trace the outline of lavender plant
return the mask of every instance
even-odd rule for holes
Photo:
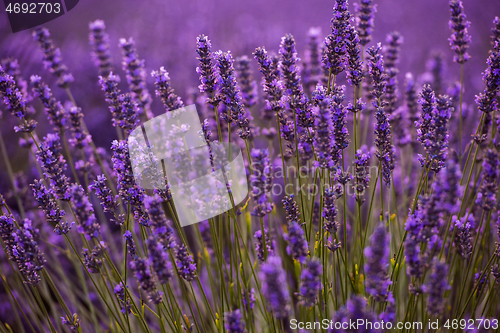
[[[216,51],[206,34],[193,39],[191,60],[198,65],[181,78],[171,51],[159,59],[141,37],[114,40],[119,28],[100,19],[90,22],[87,55],[64,54],[69,69],[61,61],[66,43],[59,48],[47,28],[39,27],[32,34],[42,52],[33,54],[37,67],[30,67],[27,57],[1,59],[0,66],[0,131],[0,272],[0,332],[229,332],[345,332],[420,331],[396,326],[400,323],[423,323],[423,331],[434,331],[427,323],[439,321],[441,331],[498,330],[500,265],[499,142],[498,98],[500,90],[500,19],[492,17],[491,36],[474,36],[461,1],[450,0],[450,45],[455,57],[448,59],[445,53],[431,53],[425,70],[426,59],[417,62],[413,36],[404,26],[391,26],[385,41],[375,24],[376,1],[362,0],[351,10],[347,0],[335,0],[329,33],[316,26],[304,31],[305,45],[299,35],[286,34],[265,47],[242,37],[228,52]],[[183,195],[194,206],[210,207],[224,204],[228,211],[182,228],[177,179],[166,179],[161,158],[140,176],[159,186],[148,190],[134,177],[133,148],[128,145],[129,134],[154,116],[165,114],[182,122],[175,111],[193,104],[202,119],[199,135],[209,148],[207,174],[218,174],[216,163],[222,143],[241,147],[246,175],[203,187],[190,186]],[[189,171],[184,159],[174,176],[186,181],[203,175]],[[249,195],[236,203],[233,188],[246,182]],[[114,45],[122,48],[122,69],[113,67]],[[227,189],[227,198],[211,197],[210,186]],[[487,66],[477,78],[474,61],[481,57]],[[167,148],[173,151],[192,142],[188,137]],[[186,123],[172,129],[157,129],[167,136],[171,130],[187,131]],[[227,50],[224,39],[217,36],[212,44]],[[141,147],[150,155],[160,141]],[[389,14],[381,11],[381,27]],[[435,39],[441,49],[448,41]],[[461,68],[446,67],[452,60]],[[90,76],[93,89],[84,86]],[[31,79],[31,90],[23,76]]]

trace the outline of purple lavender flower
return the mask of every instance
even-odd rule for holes
[[[472,241],[473,242],[472,232],[474,225],[474,220],[473,215],[466,214],[460,221],[455,215],[452,219],[452,223],[457,229],[454,240],[456,249],[458,253],[463,259],[467,260],[472,253],[473,249]],[[469,217],[467,221],[466,215]]]
[[[256,301],[255,297],[255,293],[254,288],[252,288],[249,290],[243,289],[242,292],[242,296],[244,308],[248,311],[251,311],[254,307]]]
[[[408,218],[405,225],[405,229],[407,232],[407,236],[404,244],[406,263],[408,265],[407,272],[410,276],[416,278],[420,278],[422,274],[423,268],[423,263],[421,259],[420,250],[420,233],[422,226],[422,222],[420,218],[420,207],[417,207],[417,209],[413,214],[410,209],[410,212]]]
[[[464,63],[470,58],[467,52],[471,38],[468,33],[468,29],[470,26],[470,22],[466,20],[466,16],[464,13],[464,9],[462,1],[458,0],[452,0],[449,2],[451,13],[451,19],[449,22],[449,27],[452,31],[452,35],[449,39],[450,45],[452,49],[456,54],[454,57],[454,61],[460,64]]]
[[[432,130],[432,123],[433,115],[435,112],[436,104],[435,93],[427,83],[423,88],[419,95],[420,97],[418,102],[421,106],[421,110],[420,117],[419,121],[416,121],[415,123],[417,130],[417,140],[423,144],[425,143]]]
[[[111,71],[107,77],[99,76],[99,81],[102,90],[105,94],[105,99],[109,106],[112,116],[112,123],[114,127],[119,126],[120,119],[121,115],[121,104],[119,100],[120,92],[118,85],[120,81],[119,76],[113,74]]]
[[[301,299],[302,304],[307,307],[312,307],[316,303],[319,291],[321,287],[322,263],[317,259],[310,259],[305,262],[305,267],[302,271],[300,278],[301,282],[299,288]]]
[[[118,101],[120,104],[120,108],[118,120],[117,125],[125,131],[129,132],[135,128],[139,122],[139,116],[140,112],[138,108],[138,104],[134,100],[131,95],[127,93],[128,94],[122,94],[118,97]]]
[[[114,288],[114,292],[118,299],[121,306],[121,312],[125,314],[126,313],[131,313],[130,306],[130,297],[126,298],[126,288],[128,288],[128,286],[124,288],[123,283],[123,282],[118,283]]]
[[[333,162],[337,165],[340,161],[341,155],[342,150],[348,147],[350,141],[348,138],[348,131],[346,125],[347,110],[343,103],[345,97],[344,92],[345,90],[345,86],[335,86],[332,92],[332,102],[331,113],[333,128],[334,143],[331,154]]]
[[[282,267],[281,257],[275,256],[270,256],[265,263],[262,264],[259,277],[262,282],[262,293],[266,298],[268,304],[276,318],[285,318],[289,315],[290,309],[290,296],[287,287],[286,274]]]
[[[246,333],[247,331],[245,328],[245,323],[242,317],[242,315],[239,309],[236,309],[236,310],[224,313],[225,323],[225,329],[226,329],[228,333]]]
[[[197,59],[200,63],[196,70],[200,77],[201,84],[199,88],[201,92],[206,92],[209,96],[210,100],[209,101],[212,105],[216,105],[215,101],[212,96],[216,88],[216,83],[217,79],[213,63],[213,56],[211,50],[211,43],[207,36],[203,35],[197,37],[197,52],[199,56]]]
[[[398,31],[393,31],[386,36],[386,41],[388,44],[385,50],[385,65],[386,69],[395,68],[399,61],[400,46],[403,42],[403,38]]]
[[[365,144],[361,148],[356,151],[354,162],[354,183],[353,187],[354,191],[354,195],[357,201],[363,203],[364,201],[363,196],[365,192],[369,185],[370,180],[369,167],[370,162],[371,154]]]
[[[60,209],[56,202],[54,198],[54,192],[51,190],[46,188],[41,180],[34,179],[34,184],[31,185],[35,199],[40,207],[44,211],[47,222],[55,224],[54,232],[59,235],[66,234],[68,233],[74,223],[73,221],[69,226],[67,222],[63,221],[63,216],[65,216],[65,211]]]
[[[379,315],[380,320],[384,321],[386,323],[386,327],[389,322],[394,324],[396,317],[396,310],[395,301],[393,296],[393,292],[388,293],[386,310]]]
[[[113,167],[118,179],[118,184],[117,188],[120,196],[125,204],[131,204],[135,207],[141,207],[144,199],[144,190],[139,188],[136,184],[134,177],[127,144],[125,140],[118,141],[116,140],[112,142],[113,158],[112,156]]]
[[[305,233],[298,221],[292,221],[288,223],[287,233],[284,235],[284,239],[288,242],[288,244],[286,249],[288,254],[292,256],[292,258],[300,262],[300,263],[304,263],[307,257],[309,252],[308,245],[307,241],[305,237]]]
[[[45,83],[41,81],[41,77],[36,75],[32,75],[30,79],[31,79],[31,84],[34,86],[33,91],[34,95],[40,98],[45,108],[45,112],[50,120],[51,124],[55,126],[55,130],[64,130],[67,121],[66,116],[66,111],[59,101],[56,100],[53,96],[51,90]]]
[[[498,190],[498,186],[497,182],[499,175],[499,155],[497,151],[493,149],[488,149],[486,152],[485,157],[483,161],[483,179],[482,184],[477,195],[476,204],[480,205],[486,211],[490,211],[494,208],[496,200],[495,197]]]
[[[48,29],[42,27],[38,27],[33,33],[34,40],[38,41],[41,49],[44,54],[43,61],[45,68],[49,68],[50,73],[51,73],[58,78],[57,83],[59,87],[64,88],[68,88],[74,80],[72,74],[66,73],[67,67],[62,64],[62,58],[61,54],[60,49],[55,47],[51,38],[50,37],[50,33]]]
[[[333,318],[333,323],[339,323],[327,332],[340,333],[355,333],[353,332],[369,333],[380,332],[372,326],[366,325],[356,327],[358,328],[353,328],[349,324],[356,321],[373,322],[377,320],[376,314],[370,310],[365,299],[361,296],[357,295],[353,295],[341,309],[336,312]],[[352,328],[345,328],[350,327]]]
[[[278,58],[277,57],[271,58],[264,48],[259,47],[255,49],[254,56],[259,64],[259,69],[263,76],[262,86],[266,97],[266,106],[265,111],[263,114],[264,118],[268,120],[272,119],[281,110],[280,101],[283,95],[284,86],[281,80],[280,82],[280,70],[273,60]]]
[[[491,30],[492,34],[491,39],[491,43],[493,47],[496,51],[500,51],[500,18],[497,16],[496,16],[493,22],[494,26]]]
[[[103,173],[102,175],[98,175],[96,180],[89,186],[89,190],[93,190],[100,201],[102,207],[104,212],[110,213],[114,213],[117,208],[118,208],[119,204],[118,199],[118,195],[113,195],[111,190],[106,184],[107,179]]]
[[[254,234],[254,238],[256,239],[255,246],[255,250],[257,254],[258,259],[261,261],[265,261],[266,257],[265,254],[266,250],[267,250],[268,257],[269,256],[273,255],[274,251],[274,248],[273,243],[270,238],[268,231],[264,228],[265,237],[265,241],[267,249],[266,249],[264,247],[263,243],[262,230],[257,230]]]
[[[338,230],[340,224],[335,220],[338,213],[335,204],[336,199],[339,197],[338,193],[332,188],[326,187],[324,193],[324,197],[322,217],[324,218],[323,228],[331,234],[335,234]]]
[[[228,109],[229,114],[222,114],[223,118],[229,123],[234,122],[239,128],[239,135],[244,141],[250,136],[249,121],[244,111],[241,93],[236,84],[233,63],[233,59],[230,51],[226,52],[219,51],[214,54],[219,70],[220,79],[218,84],[221,90],[223,101]]]
[[[154,278],[151,272],[149,260],[145,258],[141,258],[137,257],[131,263],[131,265],[139,284],[139,287],[147,293],[149,301],[155,304],[160,304],[162,300],[161,295],[156,288]]]
[[[448,267],[445,262],[441,262],[435,259],[433,263],[433,271],[427,284],[426,283],[426,288],[429,294],[427,306],[427,310],[430,314],[434,315],[441,314],[443,310],[444,306],[444,294],[447,289],[449,289],[449,286],[447,282],[448,276]]]
[[[83,187],[77,184],[72,184],[68,191],[71,195],[71,207],[76,217],[76,221],[78,222],[78,231],[83,234],[84,234],[89,238],[100,238],[100,226],[96,218],[94,213],[94,209],[90,203],[89,198],[83,189]]]
[[[308,37],[308,46],[305,52],[305,59],[301,75],[304,86],[304,90],[308,93],[312,91],[321,80],[322,77],[321,62],[322,45],[320,43],[321,27],[311,27],[308,31],[307,35]]]
[[[315,110],[316,115],[315,124],[315,140],[314,144],[315,150],[318,160],[318,166],[322,169],[331,169],[334,165],[331,154],[333,145],[332,138],[333,130],[332,126],[331,104],[331,100],[327,93],[326,88],[320,85],[318,85],[313,93],[313,100],[316,105]]]
[[[363,46],[367,45],[372,39],[372,35],[374,24],[374,14],[377,10],[377,5],[372,3],[372,0],[360,0],[360,3],[354,3],[355,13],[355,18],[356,28],[359,36],[360,44]]]
[[[146,86],[146,74],[144,60],[139,59],[133,38],[127,40],[122,37],[119,41],[119,45],[123,50],[123,61],[122,63],[123,69],[126,73],[126,76],[129,87],[132,92],[133,101],[138,105],[140,109],[139,113],[142,114],[142,110],[144,110],[147,117],[152,118],[153,116],[150,109],[150,105],[152,100]]]
[[[132,233],[128,230],[123,235],[125,239],[127,248],[127,251],[131,256],[134,260],[138,257],[136,249],[135,241],[134,241]]]
[[[163,210],[162,205],[163,200],[159,195],[155,194],[153,196],[149,196],[145,198],[144,203],[149,215],[150,224],[153,229],[153,235],[158,238],[161,244],[167,249],[172,249],[176,247],[174,232],[170,224],[172,224],[167,219]]]
[[[263,217],[272,211],[274,207],[272,203],[269,202],[271,195],[273,176],[273,169],[269,160],[269,151],[266,149],[252,149],[251,155],[252,159],[252,166],[253,174],[250,178],[250,183],[252,187],[252,196],[255,202],[255,206],[251,213],[253,216]]]
[[[162,65],[159,71],[152,71],[151,76],[155,78],[155,82],[156,90],[155,89],[156,96],[160,97],[165,107],[166,111],[172,111],[183,107],[184,105],[181,98],[175,94],[174,90],[171,86],[169,74]]]
[[[161,284],[166,284],[173,277],[172,266],[171,262],[168,259],[167,253],[162,243],[157,241],[155,237],[150,236],[147,242],[147,246],[149,254],[149,259],[156,275],[157,281]]]
[[[488,68],[482,73],[483,75],[482,79],[485,85],[485,88],[483,92],[477,95],[475,101],[477,105],[479,110],[485,113],[491,113],[497,110],[498,106],[498,102],[496,100],[496,96],[500,90],[500,46],[498,50],[491,51],[487,61]]]
[[[392,138],[391,127],[389,123],[389,118],[382,108],[379,107],[377,111],[375,116],[377,121],[375,125],[375,135],[376,133],[375,145],[377,149],[375,154],[379,160],[381,164],[382,168],[382,176],[387,188],[389,188],[391,184],[391,174],[394,168],[394,158],[395,150],[392,144]]]
[[[432,162],[430,167],[433,171],[437,172],[443,168],[447,157],[448,145],[448,123],[451,116],[451,112],[453,109],[451,105],[451,99],[447,96],[440,95],[436,101],[436,108],[432,114],[431,130],[428,134],[427,139],[424,146],[429,154]]]
[[[391,283],[387,274],[387,269],[389,264],[390,246],[390,239],[383,224],[378,225],[370,238],[370,246],[364,249],[364,254],[366,258],[365,269],[366,282],[365,283],[365,289],[368,294],[374,297],[375,300],[381,302],[386,302],[388,295],[388,288]]]
[[[0,95],[2,96],[7,109],[11,111],[12,115],[20,119],[23,123],[19,126],[14,127],[16,132],[26,132],[28,133],[33,132],[37,125],[37,122],[34,120],[27,120],[25,119],[27,111],[26,106],[26,101],[16,82],[13,77],[7,74],[0,65]]]
[[[195,279],[197,275],[196,268],[196,264],[193,259],[192,255],[189,254],[186,245],[182,244],[177,247],[177,251],[176,255],[177,261],[176,261],[179,274],[182,278],[189,282]]]
[[[368,56],[368,63],[369,73],[372,80],[371,84],[373,88],[371,92],[372,96],[378,101],[385,92],[387,81],[386,83],[387,76],[384,70],[384,63],[383,59],[381,43],[379,43],[371,47],[367,50]],[[379,101],[374,102],[374,106],[378,107],[379,103],[382,107],[384,104]]]
[[[69,316],[61,317],[60,317],[62,321],[62,324],[65,325],[69,326],[71,330],[76,332],[79,330],[80,324],[80,318],[79,320],[76,313],[72,313],[74,314],[70,317]]]
[[[81,108],[73,106],[69,112],[69,116],[71,127],[70,127],[72,136],[69,140],[68,139],[69,143],[77,148],[82,149],[86,146],[91,142],[91,136],[83,129],[82,122],[83,114]]]
[[[52,188],[56,194],[58,199],[63,200],[69,200],[69,193],[67,193],[69,186],[69,178],[64,173],[67,167],[65,160],[61,152],[61,143],[58,134],[48,134],[42,142],[36,155],[45,176],[50,179],[50,183]]]
[[[289,223],[294,222],[299,222],[300,220],[299,216],[300,214],[298,206],[295,200],[294,199],[294,195],[289,195],[291,196],[285,196],[282,201],[286,212],[286,217]]]
[[[436,181],[432,185],[433,193],[434,191],[436,197],[438,197],[443,210],[449,213],[450,215],[457,214],[460,208],[460,198],[462,198],[464,189],[460,184],[460,180],[463,176],[457,161],[452,158],[448,158],[444,167],[436,177]]]
[[[101,252],[96,246],[96,250],[90,251],[86,248],[83,249],[83,262],[85,266],[90,273],[99,273],[100,269],[102,265],[102,261],[99,257],[101,253]]]
[[[98,67],[100,76],[107,77],[113,69],[112,66],[111,54],[109,50],[109,36],[105,31],[106,27],[104,21],[100,20],[96,20],[89,23],[89,44],[93,47],[92,56],[96,67]]]
[[[25,219],[23,224],[18,228],[14,226],[14,218],[12,215],[6,216],[4,215],[0,217],[0,235],[4,243],[9,259],[15,262],[24,279],[24,283],[34,286],[41,280],[39,273],[43,268],[45,260],[37,242],[36,238],[39,234],[39,230],[33,227],[31,220]]]
[[[290,109],[296,117],[297,125],[304,128],[311,127],[314,123],[314,118],[308,105],[306,97],[303,90],[297,65],[300,59],[297,56],[295,45],[295,40],[291,34],[287,34],[282,38],[279,51],[281,62],[281,70],[285,87],[285,94],[290,97],[289,106]]]
[[[363,63],[360,56],[360,44],[359,40],[358,33],[355,28],[350,24],[346,32],[346,37],[345,41],[346,45],[347,67],[347,77],[348,83],[355,86],[359,86],[364,77],[363,74]]]
[[[242,101],[245,107],[249,108],[256,104],[257,100],[257,84],[255,80],[253,80],[252,74],[250,66],[250,59],[246,56],[243,56],[236,58],[234,65],[236,71],[241,92],[242,96]]]
[[[333,17],[331,20],[331,34],[326,37],[325,42],[325,50],[323,54],[323,61],[326,70],[328,70],[331,75],[339,75],[344,69],[344,59],[347,51],[345,37],[350,23],[351,15],[348,9],[348,4],[347,0],[337,0],[333,9]]]
[[[2,67],[6,74],[10,75],[17,84],[19,91],[23,94],[25,101],[31,101],[32,97],[28,91],[28,82],[21,77],[21,72],[19,64],[17,59],[9,58],[5,58],[0,60],[0,67]]]
[[[414,77],[413,77],[412,73],[408,72],[405,76],[404,89],[405,100],[408,116],[413,125],[418,118],[418,104],[417,99],[418,101],[416,90]]]

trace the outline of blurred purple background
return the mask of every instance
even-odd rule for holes
[[[280,39],[286,33],[292,33],[296,38],[299,56],[303,56],[309,27],[320,26],[324,37],[328,34],[334,1],[296,1],[274,0],[235,1],[223,0],[167,1],[122,1],[82,0],[73,11],[45,25],[50,29],[56,45],[61,48],[63,60],[76,79],[71,88],[86,117],[86,122],[97,144],[108,148],[115,134],[111,127],[110,115],[97,82],[97,71],[90,56],[91,48],[88,43],[88,23],[96,19],[105,20],[111,43],[115,70],[122,78],[122,90],[126,88],[121,63],[121,51],[118,46],[118,39],[122,37],[134,37],[140,58],[146,59],[147,74],[163,65],[169,71],[175,91],[185,99],[188,88],[196,87],[199,83],[195,70],[196,66],[195,37],[201,34],[207,34],[213,42],[213,50],[231,50],[234,56],[250,55],[257,46],[265,46],[268,50],[277,51]],[[447,0],[424,0],[418,1],[378,0],[373,42],[384,42],[387,33],[396,30],[403,34],[399,80],[402,85],[406,71],[412,71],[416,78],[426,71],[425,65],[432,51],[442,51],[446,60],[445,86],[459,78],[459,65],[452,62],[453,55],[448,45],[449,30],[448,23],[450,14]],[[495,14],[500,16],[500,0],[464,0],[465,11],[471,23],[470,33],[472,40],[469,52],[472,58],[465,66],[465,102],[471,105],[475,94],[482,90],[481,73],[486,67],[486,60],[490,46],[490,31]],[[18,58],[25,80],[32,74],[39,74],[52,88],[56,96],[64,102],[67,98],[65,93],[55,85],[55,81],[41,63],[42,55],[31,36],[31,30],[12,34],[5,12],[0,15],[0,59],[8,56]],[[5,122],[16,121],[9,115],[4,113],[2,127],[9,143],[9,150],[15,152],[17,137]],[[42,111],[38,116],[40,123],[39,136],[50,130]],[[156,114],[163,112],[161,104],[155,97],[152,111]],[[149,92],[154,95],[153,79],[148,77]],[[256,78],[260,80],[261,76],[257,71],[257,65],[253,63]],[[349,7],[353,13],[352,0]],[[38,101],[33,105],[41,107]]]

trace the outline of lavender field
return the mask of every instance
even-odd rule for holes
[[[72,11],[45,26],[12,34],[6,18],[0,21],[0,239],[0,332],[302,332],[500,332],[500,111],[500,4],[493,1],[421,1],[371,0],[231,2],[222,0],[180,2],[155,0],[146,3],[83,1]],[[179,187],[197,177],[203,168],[214,175],[226,153],[221,145],[240,148],[245,170],[222,169],[223,181]],[[176,153],[193,148],[189,132],[194,123],[178,120],[195,107],[201,121],[194,133],[207,149],[205,158]],[[178,123],[154,128],[159,140],[134,145],[134,130],[166,115]],[[212,215],[185,222],[187,208]],[[168,151],[168,162],[152,152]],[[239,201],[241,183],[249,194]]]

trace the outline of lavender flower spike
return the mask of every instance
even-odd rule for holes
[[[110,213],[114,213],[117,208],[118,208],[119,204],[118,199],[118,195],[113,195],[111,190],[106,184],[107,179],[103,173],[102,175],[98,175],[96,180],[89,186],[89,190],[93,190],[100,201],[102,207],[104,212]]]
[[[498,190],[499,166],[499,155],[497,151],[493,149],[487,149],[485,157],[483,161],[483,181],[476,199],[476,204],[480,205],[486,211],[490,211],[494,208],[496,200],[495,198]]]
[[[19,126],[14,127],[16,132],[33,132],[37,125],[37,121],[33,120],[28,121],[25,119],[27,110],[26,109],[26,101],[16,82],[12,76],[7,74],[4,70],[2,66],[0,66],[0,96],[3,97],[3,101],[7,108],[14,116],[20,119],[23,123]]]
[[[377,10],[377,5],[372,3],[372,0],[360,0],[360,3],[354,3],[355,13],[355,18],[356,28],[359,36],[360,44],[363,46],[367,45],[372,39],[372,35],[374,24],[374,14]]]
[[[288,224],[287,234],[284,235],[284,240],[288,241],[288,245],[286,249],[288,254],[292,256],[292,258],[300,262],[300,263],[304,263],[307,257],[309,252],[308,245],[307,241],[305,237],[305,233],[299,222],[293,221]]]
[[[174,232],[171,226],[171,222],[167,218],[162,207],[162,199],[159,195],[155,194],[153,196],[149,196],[145,198],[144,203],[149,215],[150,223],[153,230],[153,235],[158,238],[160,242],[166,249],[175,248],[176,246]]]
[[[46,188],[42,181],[35,179],[33,184],[31,185],[35,199],[40,207],[45,213],[46,221],[55,225],[54,233],[55,232],[59,235],[68,233],[74,223],[70,225],[66,222],[62,220],[65,215],[65,211],[60,209],[55,200],[53,196],[53,191]]]
[[[125,294],[126,292],[122,282],[121,282],[114,287],[114,292],[118,299],[121,306],[122,306],[121,311],[123,313],[129,313],[131,312],[130,307],[130,297],[127,298]],[[126,303],[125,301],[126,298]]]
[[[444,305],[444,299],[443,297],[446,290],[450,288],[447,282],[448,276],[448,267],[445,262],[441,262],[435,259],[433,265],[433,271],[427,284],[426,285],[429,295],[427,306],[427,310],[430,314],[434,315],[442,313]]]
[[[449,26],[452,31],[452,35],[449,39],[450,45],[452,49],[456,54],[454,57],[454,61],[460,64],[464,63],[470,58],[467,52],[471,38],[468,33],[468,29],[470,26],[470,22],[466,20],[466,16],[464,13],[464,9],[463,4],[461,0],[452,0],[449,2],[451,13],[451,19],[449,22]]]
[[[345,43],[345,37],[350,23],[351,15],[348,9],[348,4],[347,0],[337,0],[333,9],[333,17],[331,20],[331,34],[326,37],[325,42],[325,50],[323,54],[323,62],[327,70],[333,75],[339,75],[344,69],[344,59],[347,51]]]
[[[72,136],[69,140],[69,143],[77,148],[82,149],[86,146],[91,142],[91,135],[86,132],[83,127],[82,121],[83,115],[81,108],[72,106],[69,112],[69,116],[71,125],[71,132]]]
[[[33,91],[35,96],[39,97],[45,107],[45,111],[51,123],[55,126],[55,130],[63,130],[67,121],[66,116],[66,111],[59,101],[56,100],[53,96],[51,90],[45,83],[41,81],[41,77],[36,75],[32,75],[30,79],[31,79],[31,84],[34,86]]]
[[[62,148],[58,134],[48,134],[44,139],[40,146],[39,150],[36,155],[45,176],[50,179],[51,186],[56,194],[58,199],[63,200],[69,200],[69,194],[67,193],[69,186],[69,178],[64,173],[67,167],[67,165],[61,152]]]
[[[0,236],[4,243],[9,259],[15,262],[24,279],[24,283],[34,286],[41,280],[38,272],[43,269],[45,260],[37,242],[36,237],[40,234],[38,229],[33,228],[32,223],[29,219],[25,219],[24,223],[18,229],[14,224],[15,221],[12,215],[2,215],[0,218]]]
[[[80,233],[84,233],[88,238],[100,238],[100,227],[95,216],[93,207],[92,206],[87,195],[81,186],[74,183],[69,189],[71,196],[71,206],[73,210],[77,220],[79,226],[78,229]]]
[[[157,241],[155,237],[151,236],[147,241],[147,246],[149,254],[149,259],[156,275],[157,281],[161,284],[166,284],[173,277],[172,266],[171,262],[168,259],[167,253],[164,247],[161,243]]]
[[[33,38],[38,41],[41,49],[44,54],[43,61],[46,68],[49,68],[50,73],[51,73],[58,78],[57,83],[59,87],[64,88],[68,88],[74,80],[72,74],[66,73],[67,67],[61,63],[62,59],[60,49],[55,47],[51,38],[50,37],[50,33],[48,29],[43,27],[38,27],[33,33]]]
[[[233,59],[230,51],[226,52],[219,51],[215,53],[215,57],[219,70],[219,81],[218,83],[220,87],[223,100],[230,114],[222,114],[223,118],[229,123],[234,122],[239,128],[239,136],[244,140],[248,139],[250,135],[249,120],[243,108],[243,104],[241,96],[241,92],[237,86],[234,72]]]
[[[161,295],[156,288],[154,278],[151,272],[149,260],[144,258],[137,257],[132,261],[131,265],[134,271],[139,284],[139,287],[147,293],[150,301],[155,304],[160,304],[162,300]]]
[[[112,66],[111,54],[109,50],[109,36],[105,31],[106,27],[103,20],[96,20],[89,23],[89,42],[91,46],[93,46],[92,56],[95,64],[99,70],[99,75],[104,77],[108,76],[113,69]]]
[[[177,248],[176,259],[177,257],[177,266],[180,276],[189,282],[195,279],[197,275],[196,268],[196,264],[193,259],[192,255],[189,254],[186,245],[182,244]]]
[[[288,317],[290,310],[290,296],[287,287],[286,274],[282,267],[281,257],[275,256],[270,256],[266,262],[262,264],[259,277],[262,282],[262,294],[265,295],[267,301],[276,318],[280,319]]]
[[[359,40],[358,33],[353,26],[350,25],[347,31],[346,36],[346,48],[348,69],[347,72],[347,79],[350,85],[359,86],[363,79],[363,63],[361,60],[360,53],[361,53]]]
[[[272,211],[274,207],[270,202],[273,177],[273,169],[269,160],[269,151],[266,149],[252,149],[251,155],[252,159],[252,166],[253,174],[250,178],[250,182],[252,187],[252,196],[255,202],[255,206],[251,213],[253,216],[263,217]]]
[[[364,249],[364,254],[366,258],[365,271],[366,281],[365,286],[366,292],[380,302],[386,302],[388,295],[388,288],[391,283],[387,274],[387,270],[389,263],[390,250],[389,237],[385,229],[385,225],[381,224],[376,227],[370,239],[370,246]]]
[[[299,289],[302,300],[300,301],[307,307],[312,307],[316,303],[319,291],[321,287],[321,282],[322,266],[320,260],[316,259],[310,259],[306,261],[306,268],[302,271],[300,279],[301,281]]]
[[[364,144],[361,148],[356,151],[354,162],[354,183],[353,187],[354,191],[354,195],[357,201],[361,203],[364,202],[363,196],[365,192],[369,185],[370,180],[369,167],[370,162],[371,154],[367,147]]]
[[[256,239],[255,246],[255,250],[257,254],[258,259],[261,261],[265,261],[265,251],[263,239],[262,234],[262,230],[257,230],[254,234],[254,238]],[[268,256],[269,256],[273,255],[274,251],[274,247],[269,235],[267,229],[264,229],[267,251]]]
[[[339,223],[335,220],[338,213],[337,209],[335,205],[335,200],[340,196],[334,189],[330,188],[325,188],[324,195],[324,199],[322,216],[324,220],[323,228],[330,233],[334,234],[338,231]]]
[[[234,66],[237,74],[242,95],[242,99],[243,103],[246,108],[250,108],[257,103],[257,83],[252,77],[250,65],[250,59],[246,56],[241,56],[236,59]]]
[[[146,76],[144,60],[140,60],[136,51],[134,39],[130,38],[128,39],[121,38],[119,41],[119,45],[123,50],[123,61],[122,63],[130,89],[133,93],[133,98],[140,108],[140,113],[144,110],[148,118],[152,118],[153,116],[150,109],[150,105],[152,100],[146,86]]]
[[[169,74],[162,65],[159,71],[152,71],[151,75],[155,80],[155,85],[157,89],[155,90],[156,96],[160,97],[165,107],[166,111],[172,111],[183,107],[184,105],[181,98],[175,94],[174,90],[171,86]]]
[[[440,95],[436,101],[436,109],[432,116],[432,129],[426,141],[425,147],[429,154],[429,156],[433,162],[430,168],[434,171],[437,172],[443,168],[447,157],[448,145],[448,123],[451,116],[451,112],[453,109],[451,105],[451,99],[447,96]]]
[[[332,138],[331,139],[333,130],[330,105],[331,107],[331,99],[327,95],[326,88],[318,84],[315,91],[313,93],[313,100],[316,105],[315,133],[316,132],[314,145],[316,154],[318,158],[318,167],[322,169],[331,169],[334,165],[331,154],[333,145]]]
[[[210,98],[214,97],[210,95],[212,95],[216,89],[216,76],[213,63],[212,64],[213,56],[211,50],[211,43],[207,36],[203,35],[197,37],[197,52],[199,56],[197,59],[200,63],[196,70],[200,77],[201,84],[199,88],[201,92],[206,92]]]
[[[225,327],[227,331],[227,333],[246,333],[247,331],[245,328],[245,323],[242,317],[242,315],[239,309],[236,309],[236,310],[224,313],[225,323]]]
[[[99,81],[102,90],[105,94],[105,99],[109,106],[112,116],[112,123],[114,127],[118,126],[120,120],[121,112],[121,104],[119,100],[120,92],[118,85],[120,81],[119,76],[113,74],[111,71],[107,77],[99,76]]]
[[[463,259],[467,260],[472,253],[473,247],[473,238],[472,233],[474,226],[474,220],[473,215],[469,215],[467,211],[465,215],[461,220],[463,221],[458,220],[456,216],[452,216],[452,223],[456,228],[455,241],[454,239],[456,249],[458,253]],[[466,216],[469,216],[469,219],[467,220]]]

